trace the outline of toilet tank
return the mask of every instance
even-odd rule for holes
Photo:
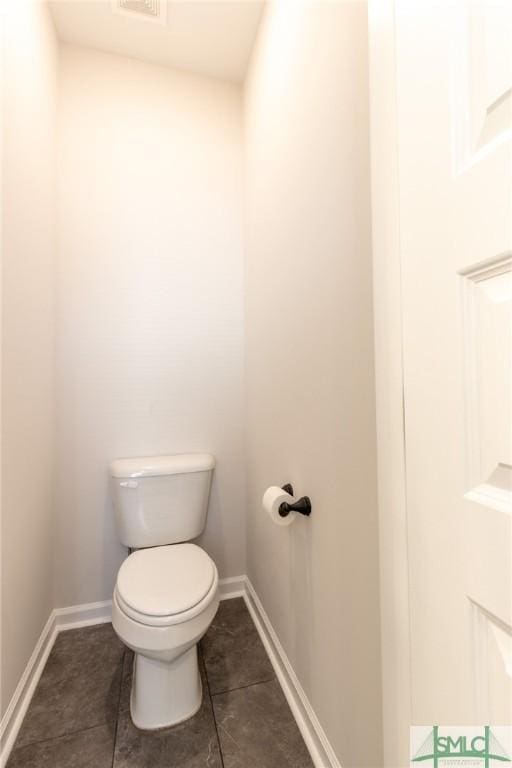
[[[208,454],[182,454],[174,455],[113,460],[110,465],[111,490],[118,531],[122,544],[132,548],[142,548],[188,541],[200,535],[205,526],[211,480],[215,462],[214,457]]]

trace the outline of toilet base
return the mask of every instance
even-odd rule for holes
[[[138,653],[135,654],[130,705],[131,716],[134,724],[139,729],[150,730],[173,726],[191,717],[200,709],[202,698],[202,686],[197,657],[197,644],[171,662],[160,661],[143,656]]]

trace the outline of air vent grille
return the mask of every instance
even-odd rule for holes
[[[113,12],[134,18],[138,18],[157,22],[162,24],[166,24],[166,18],[167,4],[166,0],[113,0]]]
[[[155,17],[159,17],[159,8],[160,4],[159,0],[119,0],[119,7],[122,9]]]

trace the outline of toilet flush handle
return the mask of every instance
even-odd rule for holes
[[[135,480],[129,480],[125,481],[122,481],[119,483],[121,487],[134,489],[138,487],[138,482]]]

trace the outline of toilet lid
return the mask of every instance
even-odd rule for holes
[[[123,601],[137,612],[150,616],[168,616],[181,613],[192,608],[204,599],[212,586],[215,576],[215,565],[206,552],[194,544],[185,543],[139,550],[131,554],[122,564],[117,576],[117,589]]]

